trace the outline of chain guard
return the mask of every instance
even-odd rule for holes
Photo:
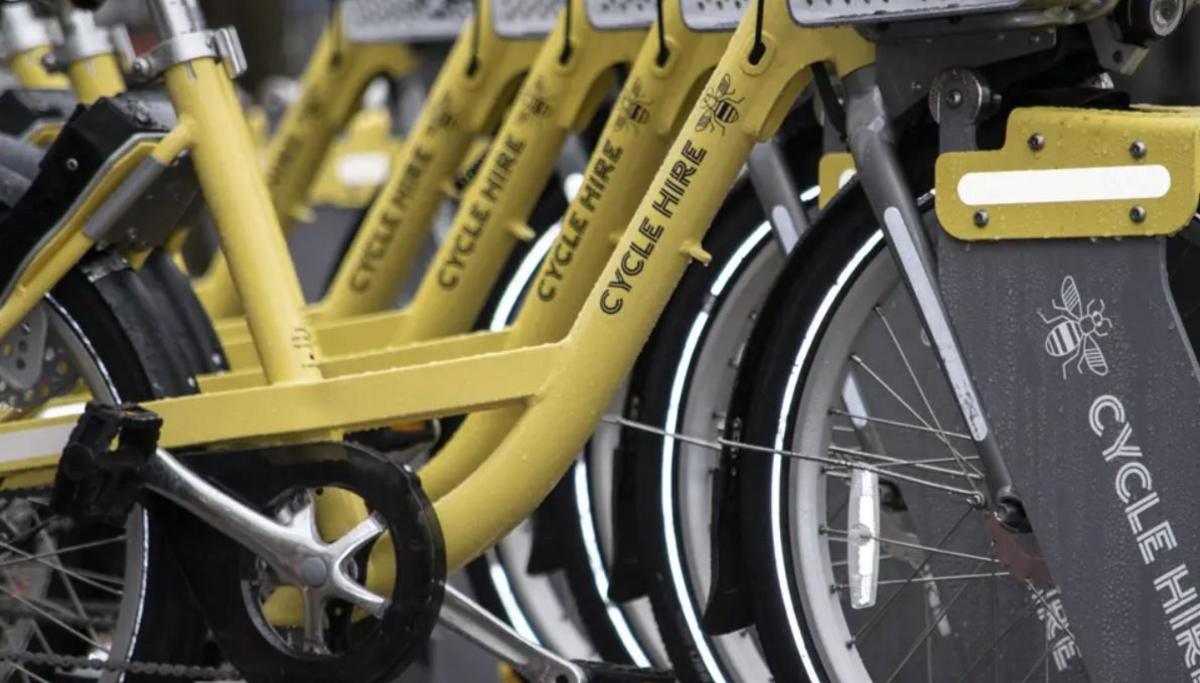
[[[180,508],[170,505],[162,521],[170,525],[173,549],[182,566],[197,603],[225,657],[250,681],[375,681],[392,679],[413,660],[433,629],[442,602],[446,572],[444,547],[436,516],[415,475],[366,448],[350,443],[317,443],[304,445],[208,452],[184,456],[184,463],[256,509],[264,510],[284,494],[299,488],[339,487],[361,496],[367,507],[383,517],[395,551],[396,576],[389,606],[381,619],[354,624],[354,642],[334,655],[300,654],[286,649],[262,622],[262,613],[248,605],[241,580],[254,564],[254,556],[232,540]]]
[[[963,244],[940,235],[939,276],[944,299],[994,434],[1029,516],[1055,584],[1060,588],[1070,631],[1055,629],[1049,647],[1056,663],[1082,657],[1092,677],[1104,680],[1199,680],[1200,666],[1200,516],[1195,515],[1195,490],[1200,481],[1200,423],[1196,413],[1200,395],[1196,362],[1168,287],[1163,239],[1025,241]]]

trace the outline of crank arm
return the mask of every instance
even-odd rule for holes
[[[312,593],[322,601],[329,598],[343,599],[379,617],[387,610],[389,600],[367,589],[345,572],[346,560],[364,545],[385,531],[384,523],[375,516],[369,517],[337,541],[325,543],[318,534],[313,501],[295,511],[289,520],[281,522],[261,514],[202,478],[165,450],[158,448],[144,469],[147,487],[183,508],[259,557],[285,582]]]
[[[589,680],[587,673],[579,666],[541,646],[524,639],[517,632],[451,586],[446,585],[440,617],[441,624],[514,668],[524,678],[534,682],[549,681],[556,683],[583,683]]]

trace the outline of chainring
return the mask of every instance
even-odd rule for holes
[[[324,442],[300,445],[215,451],[182,456],[184,463],[257,510],[265,511],[291,491],[335,486],[360,496],[368,508],[382,517],[392,541],[396,571],[389,605],[379,620],[365,619],[346,628],[353,638],[340,651],[321,654],[296,652],[278,639],[264,622],[263,612],[250,605],[243,585],[248,569],[256,566],[255,556],[217,530],[173,505],[162,521],[170,525],[172,543],[196,601],[225,657],[250,681],[372,681],[392,679],[412,661],[436,623],[443,596],[446,571],[444,545],[435,514],[415,475],[363,446],[344,442]]]

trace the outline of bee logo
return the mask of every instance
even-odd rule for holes
[[[522,104],[521,117],[522,121],[530,119],[540,119],[548,117],[552,107],[545,97],[544,88],[544,84],[540,78],[534,82],[529,90],[522,95]]]
[[[651,115],[649,108],[654,102],[644,99],[641,82],[638,78],[630,86],[629,90],[623,94],[621,99],[619,116],[615,124],[615,130],[621,132],[627,125],[635,133],[640,126],[648,123]]]
[[[734,98],[735,92],[731,87],[731,77],[726,73],[718,84],[707,89],[700,100],[705,112],[699,119],[695,128],[696,132],[706,132],[712,130],[719,130],[723,136],[727,125],[734,123],[739,119],[739,113],[736,105],[740,104],[745,98]]]
[[[1085,309],[1073,277],[1066,276],[1061,285],[1061,301],[1052,301],[1052,308],[1060,314],[1049,318],[1038,311],[1039,316],[1045,324],[1053,326],[1045,337],[1044,346],[1047,353],[1054,358],[1066,358],[1062,365],[1062,375],[1066,379],[1068,367],[1073,363],[1077,372],[1082,374],[1085,365],[1096,376],[1108,375],[1109,367],[1097,340],[1108,335],[1112,328],[1112,321],[1103,314],[1105,306],[1103,300],[1089,300]]]
[[[433,113],[430,129],[434,130],[453,127],[457,121],[451,103],[449,95],[443,97]]]

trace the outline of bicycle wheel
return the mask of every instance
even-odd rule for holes
[[[203,641],[203,624],[192,612],[188,590],[173,557],[163,543],[164,531],[154,521],[154,502],[134,510],[123,529],[80,524],[53,516],[47,488],[10,488],[0,496],[0,547],[6,558],[0,561],[0,649],[9,655],[26,655],[26,661],[0,663],[0,678],[16,680],[61,680],[64,676],[96,677],[97,663],[112,662],[116,670],[104,672],[103,679],[120,680],[119,664],[129,661],[194,664]],[[13,354],[0,383],[9,415],[69,413],[82,407],[69,399],[80,395],[103,401],[137,401],[191,392],[189,376],[155,321],[150,295],[132,270],[118,256],[101,254],[68,274],[5,342]],[[123,676],[124,680],[141,680],[136,672]],[[21,373],[22,364],[38,371]],[[28,661],[30,655],[41,655],[39,662]]]
[[[617,429],[601,424],[576,465],[536,512],[466,569],[473,589],[483,604],[527,637],[571,658],[633,663],[643,666],[666,664],[647,605],[617,605],[608,596],[612,533],[610,519],[611,463]],[[499,330],[511,322],[533,277],[559,231],[557,223],[539,237],[512,267],[504,286],[494,289],[488,309],[479,326]],[[553,553],[538,551],[552,546]]]
[[[637,384],[637,421],[669,433],[714,440],[722,431],[724,412],[739,364],[739,354],[762,302],[786,259],[752,189],[746,184],[733,192],[704,241],[714,260],[705,268],[690,268],[677,289],[639,363],[639,369],[658,368],[656,373],[643,372],[643,381]],[[677,677],[686,681],[763,680],[770,676],[752,628],[712,636],[705,627],[704,608],[712,587],[714,474],[719,468],[720,453],[699,444],[632,428],[634,450],[629,459],[637,471],[637,517],[655,522],[640,525],[638,541],[648,593]]]
[[[744,567],[765,652],[777,680],[893,681],[908,680],[1081,680],[1087,677],[1061,604],[1027,536],[1008,533],[971,501],[982,481],[973,447],[910,298],[863,195],[853,190],[811,239],[780,296],[777,315],[769,322],[768,342],[755,379],[738,458],[741,469]],[[879,553],[875,573],[861,551]]]

